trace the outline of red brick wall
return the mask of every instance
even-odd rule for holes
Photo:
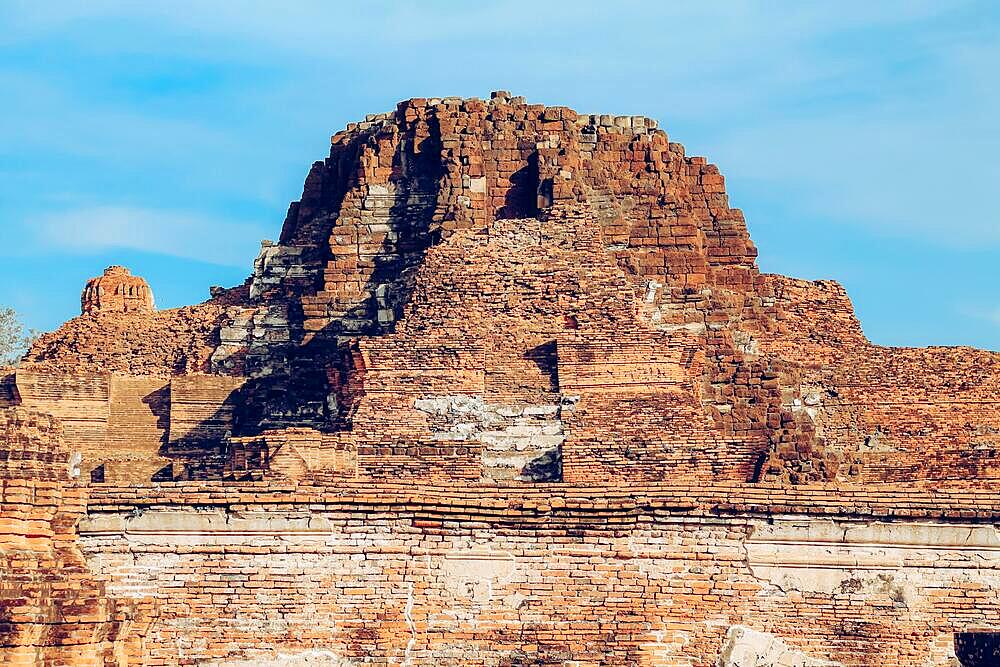
[[[326,664],[501,665],[764,665],[783,664],[899,667],[954,664],[953,632],[1000,628],[1000,542],[993,524],[1000,506],[985,497],[809,487],[792,492],[776,488],[638,486],[628,489],[562,487],[535,489],[414,488],[389,483],[376,490],[350,483],[337,490],[255,485],[241,490],[191,486],[96,490],[80,535],[90,567],[107,579],[111,594],[153,605],[157,617],[144,636],[146,664],[308,664],[307,658]],[[744,629],[763,634],[770,651],[786,651],[800,662],[718,662],[721,656],[747,650]]]
[[[92,667],[127,663],[130,655],[135,665],[136,647],[129,632],[142,626],[145,611],[141,603],[119,604],[107,597],[103,586],[94,580],[76,543],[75,525],[85,510],[86,490],[69,478],[73,463],[60,441],[61,427],[55,418],[20,408],[0,409],[0,663],[12,667],[70,665]]]

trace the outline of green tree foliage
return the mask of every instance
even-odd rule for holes
[[[20,318],[14,309],[7,307],[0,307],[0,365],[16,364],[37,337],[38,333],[32,330],[26,332]]]

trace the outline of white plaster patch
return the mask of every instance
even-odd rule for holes
[[[249,657],[245,659],[230,660],[206,663],[211,667],[352,667],[355,663],[339,657],[332,652],[325,650],[312,649],[291,653],[284,653],[280,652],[266,656]]]
[[[510,580],[516,568],[514,556],[508,552],[466,550],[450,552],[444,555],[442,567],[446,589],[460,597],[470,597],[475,603],[487,603],[492,599],[498,586]]]
[[[875,595],[886,595],[910,608],[919,603],[918,589],[934,584],[953,580],[961,570],[974,569],[983,581],[1000,579],[1000,536],[994,526],[920,523],[853,522],[777,520],[772,524],[757,525],[746,543],[747,562],[753,575],[782,589],[825,593],[846,592]]]
[[[718,667],[839,667],[839,663],[830,662],[812,657],[803,652],[791,648],[774,635],[753,630],[744,626],[736,625],[729,628],[718,663]]]
[[[479,442],[484,446],[482,456],[484,480],[553,481],[561,476],[561,446],[565,439],[562,418],[563,404],[530,404],[508,405],[486,403],[480,396],[446,395],[421,398],[414,400],[414,408],[431,416],[431,438],[440,441],[464,441]]]
[[[187,510],[153,510],[134,515],[114,514],[90,514],[81,519],[78,530],[82,537],[119,535],[132,544],[202,545],[209,544],[241,544],[249,537],[265,537],[284,536],[324,538],[333,531],[327,518],[318,515],[259,512],[245,512],[237,513],[218,510],[197,511]]]

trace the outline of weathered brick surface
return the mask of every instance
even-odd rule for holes
[[[97,465],[103,466],[103,479],[137,483],[151,480],[171,461],[164,455],[172,404],[171,397],[172,384],[169,379],[155,376],[129,376],[111,375],[107,435],[101,452],[83,452],[83,478],[87,479]]]
[[[647,118],[582,115],[498,93],[491,100],[413,99],[334,135],[329,159],[313,164],[300,201],[292,204],[278,243],[265,243],[247,287],[216,291],[206,304],[173,311],[78,318],[34,347],[27,368],[112,371],[132,375],[208,373],[248,378],[234,401],[231,432],[240,437],[292,426],[342,432],[357,450],[417,456],[451,437],[455,465],[413,466],[411,474],[491,479],[517,477],[599,481],[664,479],[668,474],[703,479],[857,480],[973,483],[993,478],[992,454],[1000,427],[993,405],[998,379],[996,354],[963,350],[903,350],[874,347],[864,337],[844,290],[830,281],[815,283],[759,274],[741,211],[729,207],[719,171],[701,158],[689,157]],[[415,402],[447,401],[463,396],[484,406],[471,424],[418,409]],[[499,420],[491,411],[558,410],[551,424]]]
[[[83,547],[94,570],[111,574],[114,594],[157,603],[158,614],[145,639],[149,664],[280,664],[322,655],[331,664],[772,665],[956,665],[952,632],[997,627],[1000,540],[991,522],[1000,516],[1000,504],[972,493],[927,494],[900,487],[877,492],[858,487],[637,486],[627,490],[586,487],[463,489],[393,484],[304,487],[257,484],[238,488],[191,483],[143,489],[96,489],[81,530]],[[738,628],[752,628],[814,662],[718,662],[722,654],[748,651],[734,634]]]
[[[247,300],[247,288],[243,286],[227,290],[213,288],[213,298],[201,304],[160,311],[154,311],[152,293],[147,288],[144,296],[138,293],[146,284],[144,279],[132,275],[119,276],[124,267],[110,267],[107,274],[88,283],[83,294],[83,315],[71,320],[55,331],[42,336],[32,345],[21,366],[53,374],[91,372],[162,376],[209,372],[210,358],[220,346],[220,328],[241,312],[240,304]],[[97,305],[95,281],[106,291],[101,305]],[[115,300],[115,289],[121,292],[131,289],[136,294]]]
[[[81,296],[81,313],[112,312],[122,313],[133,312],[151,312],[155,310],[153,294],[148,284],[143,278],[132,275],[128,268],[120,266],[111,266],[104,271],[103,275],[88,281]]]
[[[139,658],[138,634],[129,635],[141,627],[146,613],[142,604],[128,603],[120,605],[106,595],[103,585],[95,581],[77,545],[75,525],[85,508],[86,489],[73,483],[70,475],[74,462],[60,442],[60,426],[55,418],[20,408],[0,409],[0,663],[13,667],[35,665],[101,665],[128,664],[130,653],[133,663]]]
[[[76,503],[57,534],[69,550],[85,484],[91,496],[79,533],[87,564],[67,573],[95,610],[129,609],[136,622],[76,641],[79,655],[37,652],[37,621],[21,618],[9,646],[23,662],[274,665],[432,664],[436,665],[917,666],[988,664],[996,648],[1000,508],[992,494],[1000,469],[1000,354],[964,348],[888,349],[868,342],[841,285],[760,274],[742,213],[730,207],[719,170],[671,141],[649,118],[578,114],[566,108],[535,105],[501,92],[490,100],[412,99],[334,135],[329,158],[313,165],[276,242],[265,241],[247,282],[196,306],[156,312],[146,283],[116,267],[86,287],[82,315],[37,342],[20,368],[0,371],[0,404],[49,412],[64,422],[65,455],[80,454],[81,482],[51,482]],[[24,580],[38,611],[63,599],[57,560],[30,563],[14,558],[5,566]],[[27,484],[50,483],[51,470],[20,454],[7,460]],[[0,451],[16,451],[37,436],[20,416],[0,436]],[[11,512],[46,506],[46,498],[27,494]],[[22,526],[11,541],[49,544]]]
[[[148,313],[137,312],[124,315],[100,312],[79,317],[66,323],[58,330],[44,335],[35,343],[22,364],[25,368],[58,374],[68,371],[111,372],[132,375],[170,375],[209,371],[209,360],[218,345],[218,330],[226,320],[226,308],[209,303],[201,305]]]

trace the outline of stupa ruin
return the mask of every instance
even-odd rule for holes
[[[489,99],[411,99],[334,134],[328,158],[314,163],[274,242],[264,241],[247,282],[184,309],[155,310],[149,284],[117,266],[84,287],[81,315],[38,340],[19,367],[0,372],[0,661],[5,665],[405,665],[745,667],[977,667],[1000,664],[1000,354],[968,348],[886,348],[867,341],[842,286],[761,273],[742,212],[730,206],[720,170],[676,144],[648,117],[580,114],[497,92]]]
[[[120,266],[110,266],[101,275],[88,281],[81,296],[81,313],[86,314],[104,312],[126,313],[131,312],[152,312],[155,308],[153,296],[149,286],[143,278],[132,275],[128,268]]]

